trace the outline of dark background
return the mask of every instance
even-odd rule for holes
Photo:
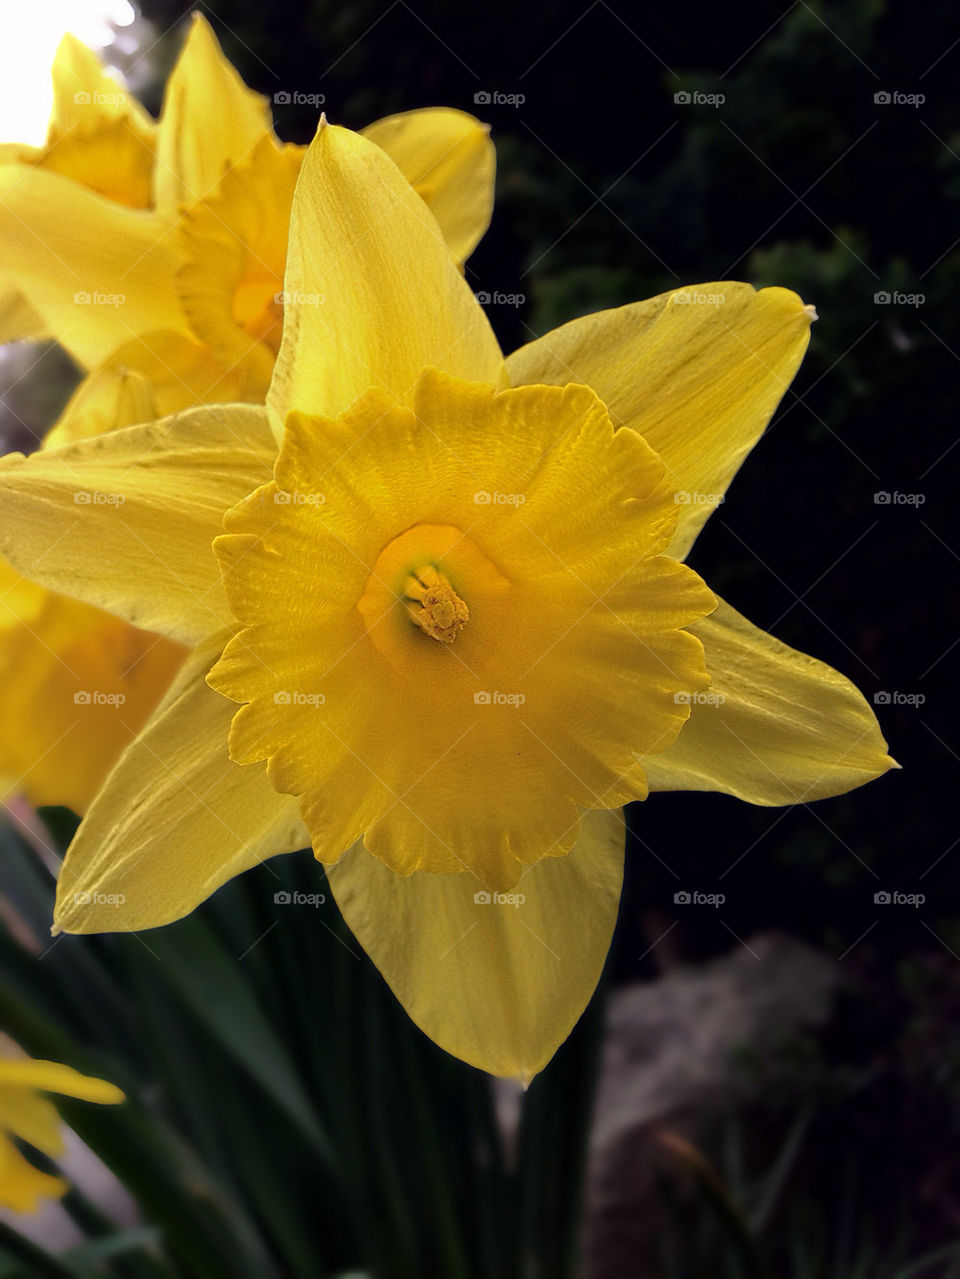
[[[801,1048],[789,1088],[781,1078],[753,1100],[748,1132],[767,1132],[810,1100],[816,1115],[795,1180],[817,1185],[816,1213],[799,1227],[787,1214],[768,1242],[775,1274],[786,1274],[791,1231],[837,1232],[851,1194],[854,1247],[896,1229],[905,1261],[960,1234],[960,1160],[955,1152],[960,1105],[960,931],[955,670],[960,612],[955,534],[960,270],[960,25],[950,4],[797,3],[531,6],[492,0],[474,7],[435,2],[265,4],[227,0],[207,13],[229,57],[258,91],[324,93],[330,119],[356,128],[393,111],[428,105],[459,106],[491,122],[499,158],[494,224],[466,269],[475,289],[525,295],[524,305],[490,307],[491,321],[508,350],[578,315],[695,282],[729,278],[793,287],[820,311],[807,360],[767,433],[697,544],[691,562],[714,588],[759,625],[846,673],[868,696],[891,694],[876,710],[901,771],[848,796],[790,810],[762,810],[713,795],[656,796],[632,812],[626,888],[609,975],[616,987],[725,955],[763,931],[799,937],[839,964],[850,986],[831,1025]],[[163,35],[154,56],[168,65],[179,44],[184,4],[145,0],[141,9]],[[276,127],[285,140],[308,141],[316,123],[312,109],[277,106]],[[674,906],[679,888],[724,893],[722,909]],[[920,908],[874,903],[880,890],[924,894]],[[474,105],[479,92],[525,96],[523,104]],[[677,103],[683,92],[725,95],[721,105]],[[917,305],[875,302],[877,292],[923,295]],[[875,100],[883,92],[925,95],[920,105]],[[918,495],[915,503],[877,504],[879,491]],[[869,1279],[881,1270],[852,1263],[842,1274]],[[923,697],[922,704],[892,704],[896,693]],[[702,1274],[695,1260],[669,1273]]]

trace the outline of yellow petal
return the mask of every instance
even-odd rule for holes
[[[0,551],[21,574],[47,587],[108,610],[141,627],[190,644],[231,622],[212,549],[212,540],[221,531],[223,513],[272,474],[275,451],[264,408],[226,404],[217,408],[196,408],[157,422],[115,431],[54,450],[0,458]]]
[[[285,284],[285,316],[283,340],[268,400],[273,427],[279,441],[289,410],[335,416],[371,386],[390,392],[400,402],[410,402],[418,374],[427,364],[466,378],[498,383],[503,373],[500,350],[484,313],[457,268],[437,224],[399,170],[379,147],[351,131],[322,124],[304,160],[293,205]]]
[[[62,1122],[54,1105],[30,1086],[22,1086],[6,1082],[0,1071],[0,1131],[9,1132],[52,1157],[63,1151]]]
[[[39,340],[49,336],[45,321],[25,297],[14,286],[0,289],[0,343],[28,340]]]
[[[151,713],[182,662],[186,651],[179,645],[137,629],[107,613],[27,583],[0,560],[0,771],[8,780],[0,785],[0,802],[14,791],[23,792],[34,805],[66,805],[78,813],[85,811],[115,761]]]
[[[642,302],[582,317],[519,349],[506,363],[512,384],[585,382],[604,400],[615,424],[632,426],[660,454],[678,497],[680,520],[669,554],[683,558],[749,451],[758,440],[793,377],[807,347],[812,313],[795,294],[777,287],[756,291],[745,283],[723,282],[689,287]]]
[[[99,368],[123,374],[131,372],[142,378],[150,390],[156,408],[155,417],[164,416],[202,404],[230,404],[236,402],[262,402],[262,395],[252,398],[247,392],[247,378],[242,367],[227,368],[215,358],[209,347],[188,334],[166,330],[156,330],[132,339],[112,352]]]
[[[174,233],[156,214],[123,207],[61,176],[38,167],[0,167],[0,272],[5,282],[26,296],[56,339],[86,367],[96,366],[132,336],[158,328],[186,331],[174,282],[178,263]]]
[[[71,33],[66,33],[62,39],[56,53],[52,70],[54,97],[49,129],[48,141],[58,138],[79,127],[84,128],[91,118],[125,120],[130,129],[146,137],[155,132],[155,123],[138,102],[125,91],[121,83],[104,69],[94,52]]]
[[[622,878],[624,838],[620,812],[594,812],[585,817],[577,843],[568,857],[537,863],[516,885],[513,902],[493,899],[471,874],[437,875],[422,873],[401,880],[358,845],[328,871],[330,886],[347,923],[415,1023],[447,1052],[493,1075],[517,1078],[525,1084],[544,1067],[575,1025],[596,988],[615,925]]]
[[[44,438],[44,447],[48,449],[61,447],[124,426],[154,421],[160,416],[152,389],[147,379],[126,367],[107,364],[90,373],[79,385],[69,400],[56,424]]]
[[[268,99],[248,89],[223,53],[209,24],[201,14],[194,13],[188,36],[167,83],[160,121],[156,178],[156,206],[172,214],[178,205],[205,198],[219,181],[226,169],[243,158],[264,134],[272,133],[272,119]]]
[[[50,1061],[27,1058],[14,1058],[0,1061],[0,1088],[7,1086],[28,1087],[77,1099],[102,1104],[119,1104],[125,1100],[123,1092],[113,1084],[95,1077],[85,1075],[67,1065]]]
[[[295,850],[307,843],[294,800],[275,794],[261,765],[242,767],[231,762],[227,753],[228,730],[235,707],[210,689],[203,678],[226,638],[220,635],[192,654],[157,712],[119,762],[78,830],[65,858],[58,883],[55,922],[58,928],[75,933],[135,930],[160,926],[188,914],[227,880],[271,856]]]
[[[679,789],[721,791],[752,803],[770,806],[807,802],[847,792],[898,766],[889,756],[875,716],[860,692],[840,673],[810,656],[789,648],[722,602],[715,612],[689,628],[702,640],[711,681],[708,692],[693,699],[690,718],[675,743],[662,754],[644,760],[651,791]]]
[[[68,1184],[65,1180],[42,1172],[31,1164],[20,1152],[9,1138],[0,1133],[0,1204],[16,1213],[31,1213],[36,1211],[42,1198],[58,1198],[66,1192]]]
[[[468,258],[489,226],[493,208],[496,165],[495,149],[489,135],[489,127],[465,112],[447,108],[424,108],[393,115],[376,121],[362,130],[363,134],[385,150],[435,215],[452,253],[461,262]]]
[[[48,143],[37,163],[47,170],[62,175],[107,198],[132,209],[150,209],[153,198],[154,144],[152,136],[136,131],[125,117],[89,117],[82,120],[65,133]]]

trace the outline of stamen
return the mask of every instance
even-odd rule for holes
[[[432,565],[427,565],[407,578],[404,589],[405,598],[410,601],[408,609],[412,621],[422,629],[427,636],[444,643],[452,643],[469,618],[468,606],[453,590],[447,578]]]

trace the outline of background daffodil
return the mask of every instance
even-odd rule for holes
[[[50,447],[206,401],[264,399],[282,330],[282,287],[291,199],[305,148],[280,144],[273,131],[268,101],[247,88],[222,53],[206,20],[197,14],[170,78],[158,122],[102,68],[94,54],[70,34],[60,44],[53,68],[54,103],[45,146],[0,146],[0,340],[53,336],[89,371],[45,442]],[[181,647],[125,625],[95,609],[22,585],[11,568],[0,564],[0,777],[5,778],[0,798],[22,789],[35,804],[63,803],[82,813],[126,743],[158,703],[183,655]],[[468,256],[490,223],[495,159],[487,128],[460,110],[423,109],[376,121],[367,132],[390,152],[437,218],[457,259]]]
[[[71,1067],[55,1062],[25,1058],[5,1058],[0,1061],[0,1204],[17,1212],[34,1212],[42,1198],[62,1196],[68,1188],[66,1182],[35,1167],[21,1152],[15,1141],[24,1141],[49,1156],[55,1157],[63,1153],[62,1123],[54,1105],[40,1093],[52,1093],[100,1104],[120,1105],[125,1099],[121,1090],[109,1082],[81,1074]]]
[[[94,55],[71,36],[65,37],[53,67],[55,101],[45,147],[8,146],[0,152],[0,339],[53,336],[86,370],[132,368],[148,380],[162,414],[204,401],[263,400],[282,331],[282,285],[291,199],[305,148],[281,143],[274,134],[268,100],[247,88],[222,53],[207,20],[195,13],[184,47],[168,80],[160,118],[156,122],[103,71]],[[369,125],[369,137],[388,151],[438,219],[453,254],[463,262],[488,227],[492,210],[495,157],[487,126],[458,109],[428,108],[395,115]]]
[[[618,806],[653,789],[719,789],[764,805],[841,793],[892,767],[872,711],[846,678],[760,631],[716,598],[682,561],[713,505],[690,495],[720,496],[763,429],[805,351],[812,313],[789,291],[726,283],[688,289],[577,321],[504,359],[486,321],[421,200],[381,149],[343,129],[322,127],[306,158],[294,202],[284,291],[294,300],[324,290],[325,306],[291,302],[267,408],[209,407],[3,464],[0,546],[22,572],[194,647],[157,713],[121,759],[82,824],[60,874],[56,923],[68,931],[151,927],[182,916],[234,873],[310,839],[346,920],[416,1022],[447,1050],[493,1073],[530,1079],[568,1033],[595,988],[616,918],[624,853]],[[124,492],[123,522],[101,507],[83,512],[84,544],[62,537],[78,473],[102,490]],[[94,893],[122,895],[123,905],[99,908]]]

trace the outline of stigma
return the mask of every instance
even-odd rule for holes
[[[427,565],[407,577],[404,588],[404,596],[408,603],[408,612],[413,622],[430,638],[448,644],[453,643],[469,617],[468,606],[454,591],[445,575],[432,565]]]

